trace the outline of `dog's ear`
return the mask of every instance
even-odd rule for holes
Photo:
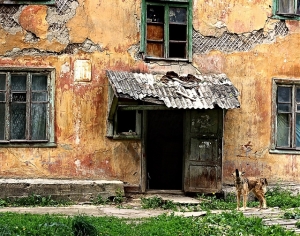
[[[245,172],[243,172],[242,171],[241,176],[244,176],[245,174]]]
[[[260,180],[261,184],[266,185],[268,185],[267,179],[265,178],[261,178]]]

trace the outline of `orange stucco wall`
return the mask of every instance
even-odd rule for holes
[[[137,186],[140,182],[141,170],[141,143],[137,141],[116,141],[106,138],[106,125],[108,82],[105,76],[105,69],[149,72],[153,70],[176,70],[176,65],[167,63],[160,67],[156,64],[149,64],[133,56],[138,52],[140,38],[141,0],[112,0],[108,1],[81,0],[72,3],[70,13],[59,17],[50,6],[23,6],[15,16],[20,26],[12,30],[0,26],[0,66],[35,67],[52,67],[56,69],[55,112],[55,134],[56,148],[0,148],[0,177],[39,178],[118,179]],[[289,30],[287,35],[256,46],[249,51],[228,53],[214,50],[204,54],[197,53],[193,54],[193,62],[185,68],[189,71],[191,67],[205,73],[225,73],[240,92],[241,109],[227,111],[225,119],[223,172],[224,183],[231,182],[230,173],[237,167],[241,167],[248,173],[265,176],[274,182],[281,180],[300,182],[300,175],[298,170],[299,156],[294,155],[269,154],[271,139],[271,86],[273,77],[286,78],[300,78],[300,21],[286,20],[286,24]],[[263,29],[267,34],[278,20],[272,19],[272,0],[227,0],[223,1],[207,0],[193,0],[193,29],[205,36],[219,37],[224,33],[245,34]],[[74,82],[74,62],[79,59],[90,60],[92,67],[91,82]],[[83,50],[79,48],[72,52],[64,51],[68,46],[83,44],[88,39],[97,50]],[[65,26],[65,35],[56,35],[49,32],[49,25],[57,22]],[[251,151],[246,153],[241,147],[251,141]],[[33,34],[38,40],[26,40],[28,33]],[[35,53],[25,50],[34,49]]]

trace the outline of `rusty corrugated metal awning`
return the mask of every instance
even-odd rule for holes
[[[168,72],[164,75],[159,75],[127,72],[121,71],[107,71],[107,75],[116,97],[121,98],[130,98],[135,100],[163,102],[168,108],[189,109],[211,109],[217,106],[223,109],[228,109],[239,108],[240,104],[238,100],[238,91],[225,74],[195,75],[190,75],[180,76],[173,72]]]

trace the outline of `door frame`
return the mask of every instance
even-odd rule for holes
[[[147,190],[147,163],[146,157],[147,129],[147,123],[148,121],[147,110],[143,110],[142,118],[142,122],[141,151],[141,166],[140,191],[144,194]],[[186,142],[187,142],[186,138],[185,123],[186,125],[189,110],[186,110],[183,114],[183,146],[184,144],[183,151],[184,153],[182,157],[183,164],[182,169],[182,191],[185,192],[185,183],[184,183],[186,172],[185,173],[186,167],[186,157],[185,157],[187,149]],[[223,108],[222,117],[222,128],[221,149],[221,185],[222,187],[223,179],[223,172],[224,148],[224,125],[225,111]],[[162,191],[166,192],[169,190],[163,190]],[[166,110],[170,109],[166,107],[165,110]],[[163,110],[161,109],[156,109],[159,110]]]

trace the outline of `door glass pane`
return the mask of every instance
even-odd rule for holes
[[[293,14],[294,12],[294,4],[295,0],[278,0],[278,13],[282,13]]]
[[[32,104],[31,117],[31,139],[34,140],[45,140],[46,138],[46,104]]]
[[[11,125],[10,127],[11,139],[25,139],[26,121],[26,104],[15,103],[11,105]]]
[[[277,146],[282,147],[289,147],[290,145],[290,114],[278,114],[277,119]]]
[[[290,87],[280,87],[279,85],[277,93],[278,98],[278,102],[291,102],[291,94],[292,88]]]
[[[34,75],[33,73],[32,78],[32,90],[47,90],[47,76],[43,75]]]
[[[187,10],[186,8],[182,8],[176,7],[177,8],[171,7],[170,6],[169,15],[169,19],[170,23],[179,23],[186,24],[187,20]]]
[[[26,90],[26,77],[27,79],[26,75],[18,75],[12,74],[11,77],[11,89],[14,90]]]
[[[5,104],[0,104],[0,140],[4,140],[5,128]]]
[[[296,146],[299,147],[300,147],[300,115],[298,112],[296,115],[296,128],[295,126],[296,132]]]
[[[6,75],[4,74],[0,74],[0,90],[6,90]]]
[[[160,23],[164,22],[164,6],[156,6],[148,5],[147,8],[147,22],[160,22]]]

